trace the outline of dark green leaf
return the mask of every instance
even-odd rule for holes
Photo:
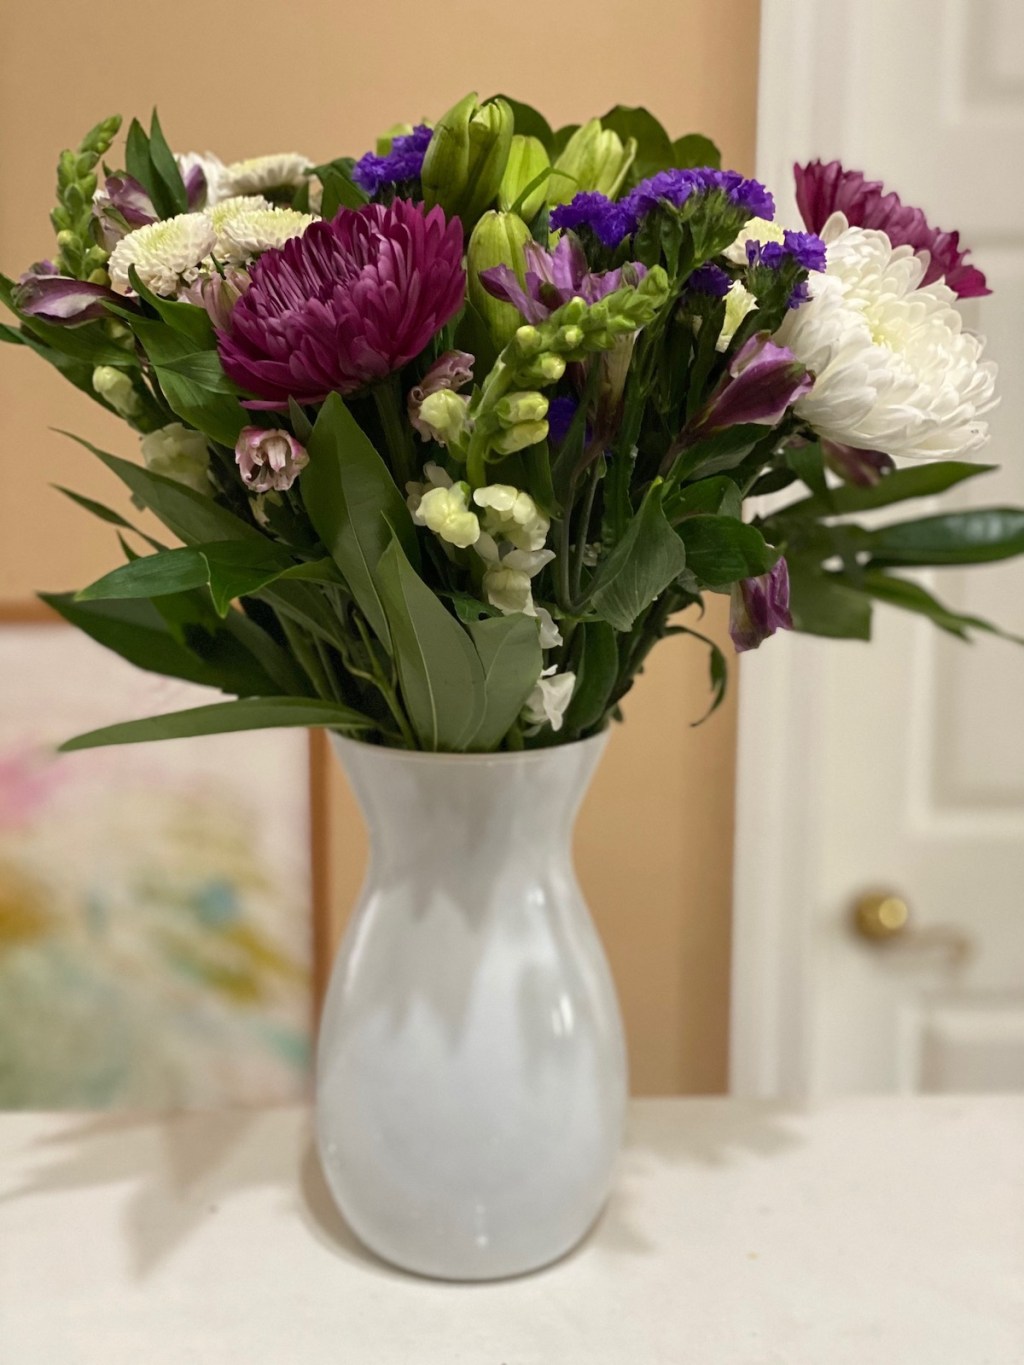
[[[313,425],[302,408],[294,398],[289,396],[289,416],[291,421],[293,433],[298,441],[307,447],[313,430]]]
[[[880,482],[872,487],[845,485],[830,489],[826,493],[796,502],[780,510],[775,516],[797,516],[811,518],[850,514],[886,506],[899,501],[939,494],[959,483],[992,470],[995,466],[949,461],[926,463],[896,470],[881,478]]]
[[[321,409],[308,444],[310,462],[302,476],[301,486],[304,505],[316,530],[378,638],[390,650],[391,644],[386,615],[376,577],[377,566],[394,533],[412,564],[418,565],[418,546],[409,510],[385,464],[338,394],[331,394]]]
[[[713,588],[723,589],[742,579],[758,576],[769,571],[779,557],[778,552],[768,545],[757,529],[730,516],[699,515],[682,520],[677,529],[686,549],[686,563],[699,582]]]
[[[555,136],[547,120],[541,113],[531,106],[506,96],[494,96],[504,100],[511,107],[514,117],[514,133],[538,138],[549,152]]]
[[[801,632],[835,638],[849,638],[869,640],[871,636],[871,603],[868,597],[850,587],[837,575],[824,572],[812,566],[788,559],[790,583],[790,608],[795,629]]]
[[[489,752],[496,749],[518,717],[542,670],[542,657],[537,620],[521,614],[471,621],[468,628],[483,668],[485,695],[485,711],[477,730],[466,747],[474,751]]]
[[[981,508],[898,523],[866,532],[865,545],[875,565],[896,564],[932,566],[992,562],[1024,554],[1024,508]]]
[[[148,543],[157,551],[164,550],[164,546],[144,532],[140,531],[117,512],[103,504],[59,485],[51,485],[73,502],[101,520],[124,530],[130,530]]]
[[[738,486],[727,476],[714,476],[685,486],[672,496],[671,509],[671,519],[674,523],[686,517],[702,514],[718,514],[738,518],[741,510],[741,500]]]
[[[549,150],[550,157],[553,163],[563,150],[572,136],[579,128],[580,124],[570,124],[562,127],[553,133]]]
[[[788,447],[783,455],[786,463],[797,475],[817,498],[827,498],[828,493],[822,448],[816,441],[804,445]]]
[[[1019,644],[1024,644],[1024,640],[978,617],[957,612],[947,607],[917,583],[870,570],[863,577],[861,585],[864,592],[875,599],[927,617],[942,629],[962,639],[970,639],[972,631],[991,633]]]
[[[581,652],[575,664],[576,682],[571,700],[565,714],[564,723],[569,732],[584,732],[599,724],[604,718],[619,672],[618,644],[615,629],[605,620],[581,622],[577,629],[583,640]]]
[[[335,165],[321,173],[322,189],[321,215],[326,220],[332,219],[341,207],[358,209],[368,202],[365,192],[355,184],[350,175],[344,172]]]
[[[672,145],[672,167],[677,168],[708,167],[721,169],[721,155],[715,143],[704,135],[698,134],[689,134],[677,138]]]
[[[168,326],[192,343],[191,349],[216,351],[216,337],[212,322],[205,309],[187,302],[166,299],[156,294],[143,283],[135,267],[129,266],[129,279],[134,289]],[[137,320],[138,314],[130,314],[125,319],[131,323]]]
[[[724,700],[727,692],[728,666],[724,653],[712,639],[688,626],[674,625],[669,628],[666,634],[676,635],[683,634],[691,636],[705,645],[709,652],[709,681],[712,697],[709,707],[699,719],[691,723],[692,727],[700,726],[717,710]]]
[[[629,631],[638,615],[685,569],[687,555],[683,543],[668,523],[662,505],[662,484],[656,481],[648,491],[638,513],[630,522],[625,534],[597,570],[591,595],[594,607],[602,617],[618,630]]]
[[[91,367],[109,365],[119,368],[137,368],[139,362],[133,351],[120,346],[109,340],[102,322],[90,322],[72,326],[64,326],[48,323],[38,318],[19,314],[14,301],[14,282],[0,273],[0,300],[20,321],[23,328],[53,351],[71,359],[86,363]]]
[[[188,208],[188,197],[183,180],[175,159],[164,137],[155,108],[152,114],[149,142],[149,158],[155,175],[159,180],[166,195],[173,214],[185,213]]]
[[[215,704],[114,725],[98,729],[65,742],[60,748],[63,753],[96,747],[274,728],[328,728],[350,733],[375,728],[374,722],[360,713],[338,703],[313,698],[271,696]]]
[[[376,576],[394,650],[402,696],[411,724],[422,747],[431,751],[459,751],[471,744],[485,717],[486,697],[483,666],[468,633],[448,612],[410,564],[397,538],[393,538],[377,565]]]
[[[163,394],[172,410],[186,422],[222,445],[232,449],[243,426],[251,423],[251,415],[241,405],[237,396],[239,391],[224,374],[216,351],[198,348],[192,338],[161,321],[139,319],[130,325],[153,365]]]
[[[637,154],[631,172],[632,181],[638,181],[674,165],[673,143],[660,122],[645,108],[618,105],[601,118],[602,127],[616,132],[624,143],[631,137],[637,140]]]
[[[152,178],[152,171],[149,148],[149,139],[138,119],[132,119],[126,139],[125,156],[125,167],[129,175],[145,187],[152,198],[151,182]]]

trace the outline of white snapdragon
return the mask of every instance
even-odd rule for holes
[[[468,507],[469,486],[463,482],[455,483],[440,466],[429,462],[424,468],[428,483],[407,483],[407,502],[416,524],[425,526],[444,541],[462,549],[475,545],[481,534],[478,516]]]
[[[102,365],[95,368],[92,375],[92,385],[95,392],[121,416],[129,419],[138,415],[142,407],[141,400],[129,375],[122,369],[107,365]]]
[[[165,297],[173,296],[183,284],[189,284],[199,277],[201,265],[213,249],[216,241],[216,233],[208,215],[204,213],[186,213],[137,228],[123,237],[113,248],[107,265],[113,290],[125,296],[133,291],[128,271],[133,265],[142,283],[155,293]]]
[[[475,544],[476,551],[486,563],[482,584],[485,597],[490,604],[506,615],[520,613],[535,617],[539,622],[541,648],[554,648],[562,643],[562,637],[549,611],[535,604],[532,593],[532,579],[555,558],[554,552],[546,549],[522,550],[510,541],[498,541],[489,532],[483,531]]]
[[[524,705],[522,716],[527,724],[539,728],[548,723],[555,733],[562,728],[565,712],[571,700],[577,677],[573,672],[558,673],[555,665],[545,669]]]
[[[946,458],[972,453],[988,441],[988,426],[981,418],[995,403],[996,364],[982,359],[983,340],[965,329],[951,290],[942,282],[920,285],[927,266],[909,245],[894,248],[885,233],[851,226],[839,212],[830,218],[820,234],[828,248],[826,272],[809,272],[809,300],[788,313],[776,336],[815,377],[812,389],[794,405],[796,413],[820,435],[843,444],[896,456]]]
[[[306,172],[313,164],[310,158],[297,153],[291,152],[246,159],[229,164],[223,170],[224,195],[253,195],[277,189],[300,187],[306,177]]]
[[[209,470],[209,454],[206,439],[202,433],[189,429],[179,422],[173,422],[144,436],[140,444],[144,464],[152,472],[174,480],[202,493],[210,493]]]
[[[545,544],[550,524],[549,519],[541,512],[530,495],[509,485],[493,484],[474,490],[473,501],[485,511],[484,529],[492,535],[504,538],[523,551],[537,551]]]

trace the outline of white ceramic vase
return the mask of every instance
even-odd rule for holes
[[[410,1271],[444,1279],[479,1280],[519,1275],[558,1259],[584,1237],[606,1201],[621,1140],[627,1090],[623,1029],[608,966],[573,872],[570,841],[576,812],[606,743],[603,735],[579,743],[516,754],[453,756],[396,751],[338,738],[335,747],[366,817],[372,841],[369,873],[335,966],[320,1028],[316,1106],[319,1153],[330,1189],[351,1230],[379,1256]]]

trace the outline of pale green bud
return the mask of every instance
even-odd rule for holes
[[[468,397],[457,394],[450,389],[441,389],[424,397],[418,408],[418,418],[434,440],[445,446],[459,441],[468,429]]]
[[[582,344],[584,337],[583,330],[578,326],[573,325],[560,328],[554,343],[560,349],[571,351],[576,349]]]
[[[548,409],[548,399],[538,391],[526,391],[508,394],[495,405],[495,414],[503,427],[510,427],[522,422],[540,422],[546,417]]]
[[[598,191],[612,199],[617,194],[636,155],[637,139],[628,138],[625,145],[615,131],[603,129],[599,118],[593,118],[583,125],[571,136],[555,163],[555,169],[572,178],[572,183],[566,184],[564,178],[554,177],[549,196],[553,203],[568,202],[577,192]]]
[[[513,270],[520,284],[524,284],[525,270],[524,246],[531,240],[530,230],[521,218],[512,213],[489,211],[481,217],[470,238],[467,254],[469,300],[486,324],[499,349],[505,346],[521,327],[522,319],[518,309],[488,294],[479,278],[482,271],[504,264]]]
[[[498,193],[498,201],[501,209],[507,211],[514,209],[519,198],[527,187],[543,172],[550,169],[550,161],[546,150],[538,138],[514,134],[508,160]],[[529,193],[517,210],[526,221],[532,220],[547,201],[549,175]]]
[[[530,324],[524,324],[515,331],[515,341],[519,354],[526,357],[536,354],[543,344],[543,339],[538,329]]]
[[[505,456],[546,440],[548,433],[548,421],[521,422],[504,431],[492,441],[492,449]]]
[[[423,163],[421,182],[427,208],[440,204],[448,216],[458,215],[468,232],[496,198],[507,165],[514,127],[512,108],[500,97],[480,105],[475,93],[467,96],[446,113],[436,126]]]
[[[92,376],[92,384],[94,391],[112,407],[121,417],[130,418],[138,414],[142,405],[131,379],[123,370],[107,365],[95,367]]]

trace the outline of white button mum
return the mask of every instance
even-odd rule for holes
[[[221,263],[236,265],[246,264],[263,251],[282,246],[287,240],[300,235],[317,219],[314,215],[306,214],[287,208],[274,207],[262,196],[235,196],[224,200],[208,212],[216,234],[214,254]]]
[[[796,413],[820,435],[851,446],[881,451],[893,456],[946,458],[974,452],[988,440],[988,426],[979,418],[995,404],[996,363],[982,360],[983,340],[964,329],[951,289],[939,282],[920,288],[926,266],[910,246],[893,247],[884,232],[849,227],[843,214],[833,214],[820,234],[828,247],[828,271],[809,275],[810,300],[789,313],[776,336],[815,376],[814,388],[794,406]]]
[[[182,283],[189,284],[198,277],[200,263],[209,255],[215,244],[216,234],[208,215],[200,213],[180,215],[140,227],[124,236],[113,248],[108,264],[112,288],[118,293],[127,294],[133,291],[128,274],[130,267],[134,266],[143,284],[161,296],[174,296]]]
[[[251,195],[274,189],[296,187],[301,185],[305,177],[305,173],[313,164],[308,157],[294,152],[268,155],[234,162],[224,168],[222,183],[225,195]]]

